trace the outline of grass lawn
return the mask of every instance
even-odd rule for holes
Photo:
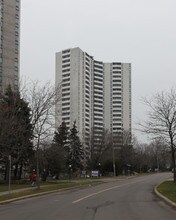
[[[175,183],[172,181],[166,181],[164,182],[157,187],[157,190],[163,195],[172,201],[176,203],[176,183]]]
[[[24,188],[30,187],[30,184],[11,184],[11,190],[19,189]],[[6,184],[0,184],[0,192],[8,191],[8,185]]]
[[[0,196],[0,201],[4,201],[10,199],[17,198],[23,196],[29,195],[36,194],[49,191],[61,189],[67,188],[75,186],[80,186],[80,184],[76,183],[57,183],[59,184],[54,184],[42,186],[40,189],[32,188],[31,186],[31,189],[24,191],[16,193],[13,193],[5,195]]]
[[[11,190],[13,190],[25,188],[31,187],[31,183],[29,182],[30,183],[22,184],[11,184],[11,187],[10,185]],[[8,184],[0,184],[0,192],[8,191],[8,186],[9,188]],[[42,182],[41,185],[48,185],[52,183]]]

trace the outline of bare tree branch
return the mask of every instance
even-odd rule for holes
[[[176,93],[174,89],[170,89],[172,90],[169,92],[164,92],[158,93],[150,99],[151,100],[145,99],[143,100],[145,105],[149,107],[148,118],[147,120],[142,123],[138,124],[140,125],[140,130],[145,133],[150,134],[154,137],[162,137],[169,145],[171,150],[172,160],[174,171],[174,182],[176,182],[176,163],[175,159],[176,143]]]

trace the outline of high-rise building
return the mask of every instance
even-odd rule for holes
[[[19,41],[20,33],[20,0],[0,0],[0,17],[1,21],[0,33],[1,37],[0,42],[0,92],[3,92],[9,86],[7,85],[11,85],[12,89],[15,90],[18,88],[19,72],[19,47],[20,39]]]
[[[108,129],[112,133],[119,133],[125,130],[131,133],[131,64],[127,63],[114,62],[112,63],[105,63],[94,60],[94,58],[79,48],[72,48],[56,53],[56,85],[61,85],[61,98],[56,107],[56,126],[59,126],[64,119],[68,127],[72,127],[74,121],[76,120],[77,127],[81,138],[85,147],[90,145],[90,135],[93,130],[95,134],[104,129]]]

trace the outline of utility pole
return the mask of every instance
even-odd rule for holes
[[[8,160],[9,158],[9,188],[8,186],[9,195],[11,192],[11,156],[10,154]]]

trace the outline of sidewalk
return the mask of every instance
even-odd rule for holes
[[[36,189],[36,187],[26,187],[28,188],[24,188],[13,190],[8,191],[0,192],[0,196],[6,195],[10,194],[15,193],[26,191]]]

